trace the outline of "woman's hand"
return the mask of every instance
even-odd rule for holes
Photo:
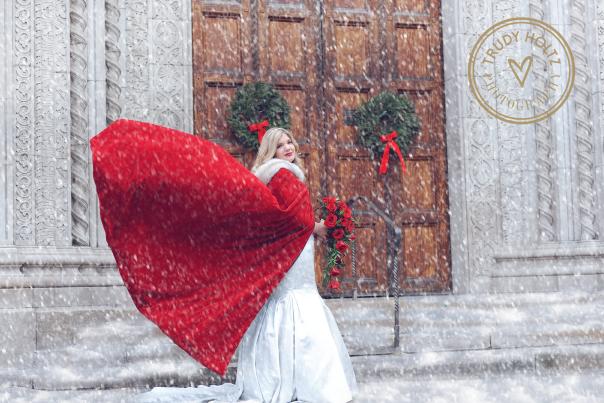
[[[324,220],[319,221],[321,222],[315,222],[314,233],[314,234],[320,238],[320,239],[325,240],[327,235],[327,228],[324,224]]]

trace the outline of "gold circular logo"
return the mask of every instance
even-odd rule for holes
[[[488,113],[501,120],[509,123],[528,124],[543,120],[557,111],[569,97],[575,78],[575,67],[573,54],[568,44],[558,31],[542,21],[526,17],[515,17],[498,22],[484,32],[473,47],[468,60],[468,78],[471,90],[479,103]]]

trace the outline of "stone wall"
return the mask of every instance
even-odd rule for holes
[[[446,106],[454,290],[458,293],[556,291],[571,289],[604,289],[604,180],[602,167],[604,120],[604,4],[597,0],[573,0],[565,2],[555,0],[507,1],[474,0],[468,1],[444,0],[442,11],[443,17]],[[576,65],[575,85],[568,101],[549,119],[528,125],[512,124],[497,120],[480,107],[470,91],[467,73],[468,56],[479,35],[496,22],[518,16],[542,20],[554,26],[571,45]]]
[[[113,256],[106,244],[95,193],[88,140],[119,116],[157,123],[191,132],[193,127],[190,1],[184,0],[5,0],[0,5],[0,330],[4,347],[0,351],[0,362],[19,367],[32,365],[34,350],[48,347],[43,341],[64,336],[67,341],[78,323],[123,315],[123,308],[130,312],[133,307],[115,267]]]

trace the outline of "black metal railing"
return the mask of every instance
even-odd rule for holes
[[[392,263],[392,268],[389,272],[388,291],[391,289],[394,295],[395,302],[394,307],[394,340],[393,347],[398,349],[400,342],[400,335],[399,312],[400,307],[399,300],[400,292],[399,283],[398,251],[397,246],[401,244],[402,236],[402,231],[389,216],[372,201],[364,196],[352,196],[347,203],[352,210],[353,216],[357,213],[366,212],[362,210],[356,210],[353,205],[359,201],[362,201],[366,203],[369,209],[375,213],[384,220],[388,228],[387,245],[387,251],[388,261]],[[357,299],[358,280],[356,272],[356,256],[355,249],[356,240],[353,240],[351,249],[352,267],[352,276],[355,283],[353,290],[353,298]]]

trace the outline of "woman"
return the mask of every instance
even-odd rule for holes
[[[318,293],[315,282],[314,263],[314,235],[311,235],[303,251],[275,290],[246,333],[241,344],[238,357],[237,384],[243,389],[242,398],[278,402],[288,402],[296,398],[303,401],[316,402],[346,402],[352,399],[357,387],[352,365],[333,316]],[[266,184],[278,170],[283,168],[293,171],[302,182],[306,178],[299,166],[298,145],[289,131],[279,128],[274,128],[267,131],[262,140],[254,166],[251,170]],[[315,234],[324,237],[327,229],[322,222],[315,225]]]
[[[236,348],[238,359],[236,384],[190,388],[157,388],[134,399],[143,402],[216,401],[289,402],[295,400],[310,402],[349,402],[358,389],[351,362],[334,318],[317,291],[314,274],[314,235],[325,237],[326,227],[314,221],[310,197],[298,156],[298,146],[288,130],[273,128],[263,136],[252,174],[228,153],[213,143],[178,131],[142,122],[119,120],[91,140],[94,176],[107,241],[112,250],[125,284],[137,308],[191,356],[215,372],[223,374]]]

